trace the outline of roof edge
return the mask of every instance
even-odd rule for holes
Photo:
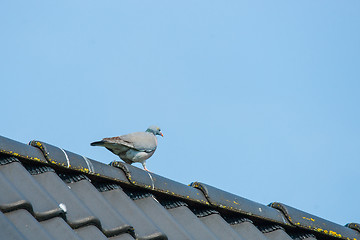
[[[272,207],[281,211],[291,224],[295,226],[310,230],[330,236],[348,240],[356,240],[360,239],[360,234],[354,230],[346,226],[342,226],[319,217],[310,214],[297,209],[278,202],[273,202],[268,205]]]

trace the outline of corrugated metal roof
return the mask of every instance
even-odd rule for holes
[[[203,183],[195,182],[188,186],[121,162],[115,162],[110,166],[85,157],[39,141],[32,141],[29,146],[0,136],[0,239],[180,239],[235,239],[246,240],[337,239],[360,240],[359,224],[353,223],[342,226],[276,202],[266,206],[221,190]]]

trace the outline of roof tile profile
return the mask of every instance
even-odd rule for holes
[[[207,240],[211,239],[258,240],[300,240],[331,239],[360,240],[360,224],[352,223],[342,226],[301,211],[281,203],[275,202],[266,206],[199,182],[193,182],[188,186],[121,162],[115,162],[110,165],[105,164],[40,141],[32,141],[28,145],[0,136],[0,239],[107,239],[146,239],[192,239]]]

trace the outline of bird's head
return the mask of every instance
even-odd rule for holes
[[[160,128],[157,126],[151,125],[153,126],[151,126],[145,131],[148,132],[153,133],[155,135],[159,135],[163,137],[163,133],[162,133]]]

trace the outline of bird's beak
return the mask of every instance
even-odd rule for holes
[[[160,133],[160,134],[163,138],[163,133],[161,132]]]

